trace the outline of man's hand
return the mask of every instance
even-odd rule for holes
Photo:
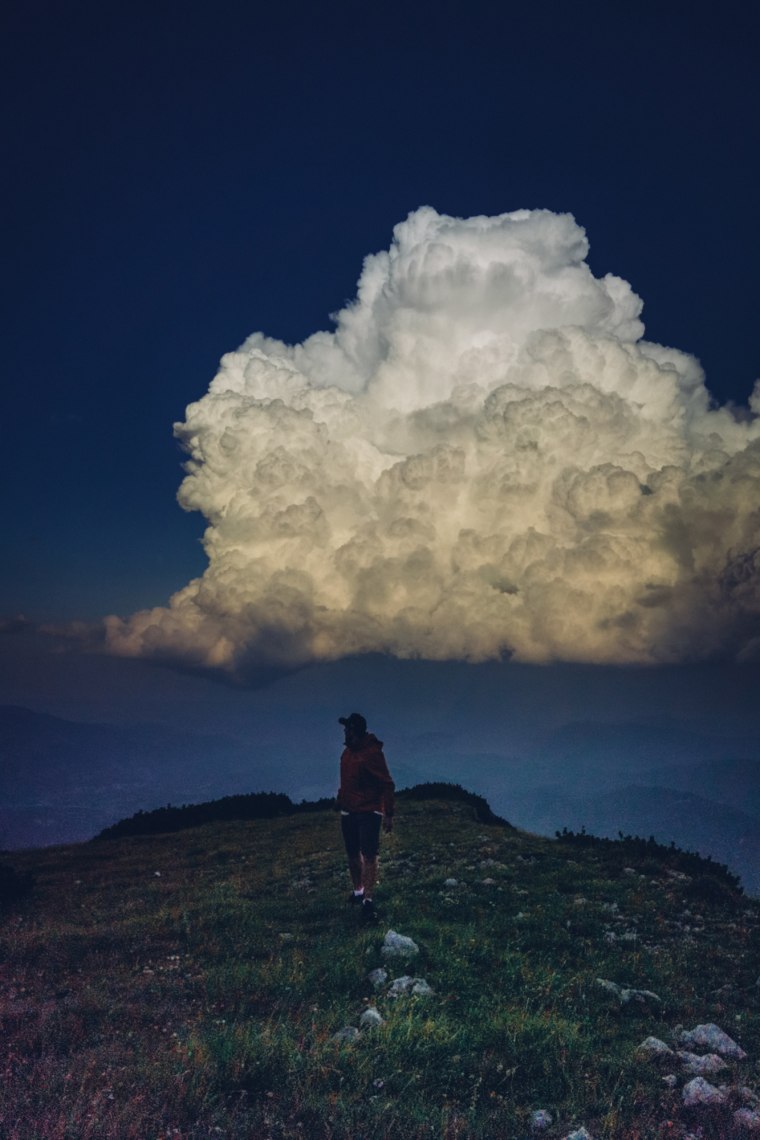
[[[383,816],[383,828],[384,832],[389,833],[393,832],[393,817]]]

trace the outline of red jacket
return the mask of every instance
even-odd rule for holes
[[[394,815],[395,785],[390,775],[382,749],[382,742],[368,732],[357,749],[344,748],[340,762],[340,787],[337,798],[340,810],[354,812],[381,812],[390,818]]]

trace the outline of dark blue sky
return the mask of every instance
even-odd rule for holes
[[[4,178],[6,355],[2,428],[5,552],[0,573],[0,612],[38,620],[86,618],[157,604],[203,568],[200,517],[184,515],[174,502],[182,457],[171,434],[187,403],[203,394],[221,356],[257,328],[292,342],[329,325],[328,315],[351,297],[364,255],[388,246],[393,225],[422,203],[459,216],[540,207],[572,212],[589,234],[593,271],[624,276],[643,299],[647,337],[698,355],[716,399],[744,402],[760,372],[758,253],[759,16],[755,5],[559,3],[332,3],[15,4],[6,20]]]

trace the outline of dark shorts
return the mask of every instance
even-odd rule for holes
[[[382,816],[374,812],[357,812],[341,815],[341,826],[347,854],[349,858],[356,858],[360,853],[367,859],[373,859],[378,855],[380,831],[382,820]]]

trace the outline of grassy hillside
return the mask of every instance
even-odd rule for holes
[[[518,1140],[531,1135],[531,1113],[547,1109],[554,1121],[543,1136],[562,1137],[583,1125],[595,1138],[746,1137],[733,1121],[745,1086],[760,1092],[760,904],[736,893],[720,874],[676,871],[666,855],[548,840],[481,821],[462,800],[419,801],[401,796],[396,831],[382,842],[379,927],[363,928],[345,901],[349,886],[334,813],[327,811],[249,822],[217,822],[175,833],[13,854],[15,869],[35,875],[35,891],[0,917],[0,1135],[6,1140],[198,1140],[202,1137],[349,1140],[432,1137]],[[687,1109],[681,1101],[685,1076],[677,1060],[648,1060],[636,1047],[651,1034],[672,1046],[679,1028],[717,1022],[748,1054],[713,1081],[729,1088],[723,1107]],[[380,946],[390,928],[415,940],[420,955],[408,964],[387,964],[388,982],[375,991],[367,973],[384,964]],[[622,1005],[596,979],[654,992],[662,1000]],[[426,979],[433,995],[390,997],[387,987],[400,974]],[[384,1023],[345,1043],[333,1038],[372,1006]]]

